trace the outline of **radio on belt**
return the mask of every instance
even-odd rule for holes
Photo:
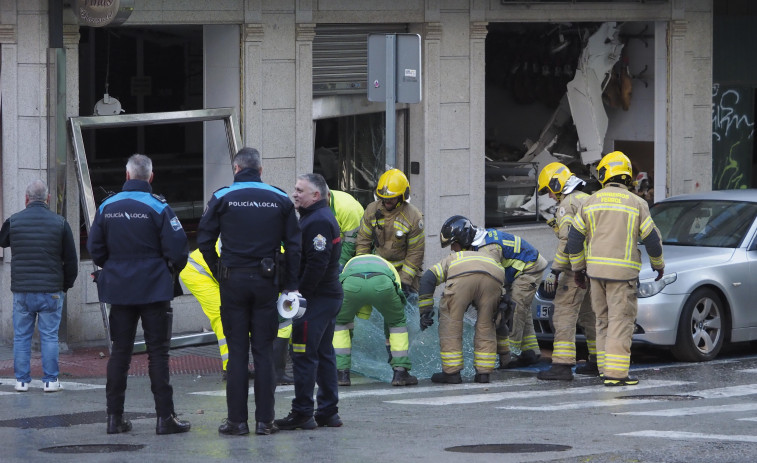
[[[296,319],[303,316],[307,308],[307,301],[298,292],[291,292],[286,294],[282,293],[279,297],[277,303],[277,309],[280,316],[286,319]]]

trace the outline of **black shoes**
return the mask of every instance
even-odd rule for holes
[[[222,424],[219,426],[218,430],[219,434],[230,435],[245,435],[249,434],[249,430],[247,422],[236,423],[228,420],[229,419],[224,419]]]
[[[192,426],[189,422],[178,419],[174,412],[167,417],[158,417],[156,425],[156,434],[160,435],[180,433],[188,432]]]
[[[114,434],[126,432],[130,431],[132,429],[132,425],[130,421],[123,419],[123,414],[109,414],[107,417],[107,434]]]
[[[541,380],[573,380],[572,366],[568,364],[554,364],[554,362],[548,370],[541,371],[537,374],[537,378]]]
[[[576,374],[590,376],[599,376],[599,372],[597,363],[590,360],[583,364],[576,367],[575,372]]]
[[[639,381],[637,378],[628,376],[624,378],[612,378],[605,376],[604,379],[604,386],[611,387],[625,386],[629,386],[638,385]]]
[[[302,415],[292,410],[286,418],[275,420],[274,422],[277,427],[282,430],[293,430],[298,429],[311,430],[317,428],[318,426],[313,416]]]
[[[490,374],[488,373],[476,373],[475,377],[474,378],[474,382],[479,383],[490,383]]]
[[[533,350],[529,350],[523,351],[519,356],[515,356],[512,360],[503,367],[499,367],[507,369],[525,367],[532,365],[538,362],[541,356]]]
[[[431,381],[435,383],[458,384],[462,383],[462,380],[460,372],[457,372],[452,374],[448,374],[443,372],[435,373],[431,376]]]
[[[337,370],[337,381],[339,386],[350,386],[351,384],[350,375],[350,371],[349,369],[345,369],[343,370]]]
[[[394,375],[392,381],[392,386],[399,386],[418,385],[418,378],[409,374],[406,368],[402,367],[396,367],[394,370]]]
[[[314,418],[318,426],[325,427],[342,427],[343,423],[338,414],[334,414],[329,416],[318,415],[316,414]]]
[[[279,431],[279,429],[273,421],[268,423],[264,422],[257,422],[256,427],[256,435],[269,435],[275,433]]]
[[[511,354],[512,353],[508,352],[503,354],[499,354],[499,364],[498,369],[506,369],[508,364],[511,362],[512,358]]]

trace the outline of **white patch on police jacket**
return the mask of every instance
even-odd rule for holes
[[[170,223],[174,231],[177,231],[183,228],[178,218],[177,217],[173,217],[170,221]]]
[[[321,251],[325,250],[327,242],[326,238],[320,234],[318,234],[313,240],[313,245],[316,251]]]
[[[421,230],[423,230],[424,226],[424,223],[422,218],[421,220],[419,220],[418,224],[418,228]]]
[[[566,212],[564,207],[560,207],[557,212],[557,216],[561,217],[565,215]]]

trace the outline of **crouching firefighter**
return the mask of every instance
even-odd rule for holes
[[[340,386],[350,386],[351,349],[352,345],[351,340],[355,316],[360,312],[370,311],[372,305],[383,316],[385,324],[389,327],[389,340],[391,352],[391,366],[394,371],[392,382],[392,386],[405,386],[418,384],[418,379],[407,372],[411,369],[411,362],[408,355],[409,341],[405,311],[406,298],[402,290],[400,276],[393,265],[378,255],[362,255],[350,259],[345,266],[339,278],[345,295],[337,318],[333,342],[336,354],[338,381]]]
[[[460,371],[464,368],[462,346],[463,318],[469,304],[474,304],[478,311],[474,337],[474,366],[476,370],[474,381],[480,383],[490,383],[490,373],[495,367],[497,359],[497,340],[494,316],[502,296],[505,279],[505,271],[497,261],[482,253],[470,250],[475,234],[475,229],[467,217],[453,216],[443,223],[440,235],[441,247],[451,246],[452,253],[423,273],[420,284],[419,299],[420,322],[422,330],[433,324],[433,295],[435,287],[443,282],[447,282],[439,305],[439,331],[440,351],[443,371],[432,375],[431,380],[437,383],[457,384],[462,382]]]

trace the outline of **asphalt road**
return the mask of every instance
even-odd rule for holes
[[[0,462],[60,461],[93,462],[113,461],[206,462],[225,460],[315,462],[532,462],[713,462],[754,463],[757,459],[757,357],[755,349],[738,348],[704,365],[676,363],[660,353],[635,352],[632,374],[641,378],[638,387],[604,388],[598,378],[577,377],[573,382],[541,382],[534,377],[537,370],[549,367],[545,362],[535,368],[495,372],[491,384],[475,384],[470,377],[462,385],[436,385],[425,379],[417,386],[399,388],[367,378],[353,378],[353,386],[340,389],[340,414],[345,424],[340,428],[321,428],[311,431],[283,431],[271,436],[220,437],[216,429],[226,414],[224,384],[217,375],[205,376],[179,375],[172,377],[177,412],[193,424],[190,434],[155,436],[153,406],[148,377],[130,377],[126,407],[135,427],[129,433],[109,436],[105,433],[104,378],[80,379],[64,382],[65,391],[47,395],[34,382],[29,393],[14,393],[11,378],[0,378],[0,440],[3,449]],[[276,392],[276,412],[281,418],[287,414],[294,388],[287,385]]]

